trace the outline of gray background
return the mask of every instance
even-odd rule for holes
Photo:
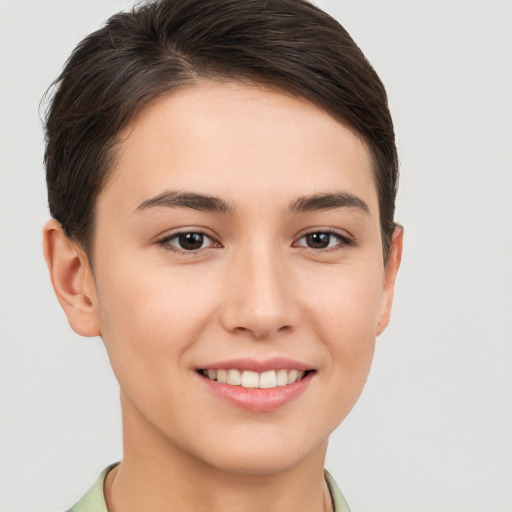
[[[445,512],[512,512],[512,109],[512,3],[507,0],[416,1],[412,0],[326,0],[317,2],[341,21],[365,52],[387,86],[397,131],[402,177],[397,219],[405,225],[405,249],[392,324],[379,340],[370,379],[359,403],[333,436],[327,463],[355,512]],[[100,340],[80,338],[70,330],[50,287],[40,247],[40,232],[47,214],[42,160],[43,142],[37,103],[77,42],[116,11],[132,3],[120,0],[0,0],[0,454],[0,511],[64,511],[90,486],[104,466],[121,457],[121,432],[117,387]]]

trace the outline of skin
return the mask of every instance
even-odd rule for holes
[[[402,228],[396,228],[386,266],[383,262],[377,196],[369,155],[364,143],[347,128],[310,103],[279,92],[239,83],[204,82],[149,104],[123,133],[112,177],[97,199],[93,270],[80,247],[66,239],[58,223],[50,220],[44,231],[44,249],[55,291],[74,330],[84,336],[102,336],[121,389],[125,456],[117,470],[110,472],[105,489],[110,512],[170,510],[188,511],[327,510],[330,506],[322,476],[328,436],[349,412],[361,392],[371,364],[375,340],[388,324],[402,244]],[[235,406],[210,392],[196,371],[212,362],[244,357],[263,361],[277,355],[305,363],[314,371],[303,394],[273,412],[255,412]],[[154,204],[153,199],[172,190],[219,198],[231,211],[203,211],[192,207]],[[289,207],[304,197],[335,192],[359,199],[361,204],[301,211]],[[196,251],[183,250],[174,234],[204,231],[204,245]],[[309,247],[311,233],[326,233],[327,248]]]

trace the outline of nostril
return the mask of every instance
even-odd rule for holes
[[[242,301],[237,297],[233,298],[227,297],[219,311],[219,319],[223,327],[231,333],[246,336],[251,336],[258,340],[269,338],[277,334],[281,335],[293,331],[297,322],[299,321],[299,312],[294,303],[291,299],[285,303],[284,299],[280,304],[264,303],[263,299],[257,300],[252,293]]]

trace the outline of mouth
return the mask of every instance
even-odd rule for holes
[[[196,373],[206,388],[217,398],[233,406],[253,412],[272,412],[293,403],[307,391],[317,371],[306,363],[280,356],[259,360],[252,358],[241,358],[207,363],[196,369]]]
[[[251,389],[271,389],[295,384],[303,379],[315,370],[281,369],[272,370],[261,372],[234,368],[228,369],[209,369],[198,369],[198,373],[212,381],[231,386],[236,386]]]

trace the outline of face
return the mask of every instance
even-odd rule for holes
[[[370,367],[376,336],[383,327],[390,307],[395,268],[387,271],[383,264],[376,189],[367,148],[352,132],[310,103],[278,92],[236,83],[204,83],[151,103],[124,133],[112,178],[98,198],[94,259],[90,293],[106,348],[121,388],[125,436],[151,450],[174,450],[222,470],[261,473],[283,470],[324,452],[328,435],[348,413],[361,392]]]

